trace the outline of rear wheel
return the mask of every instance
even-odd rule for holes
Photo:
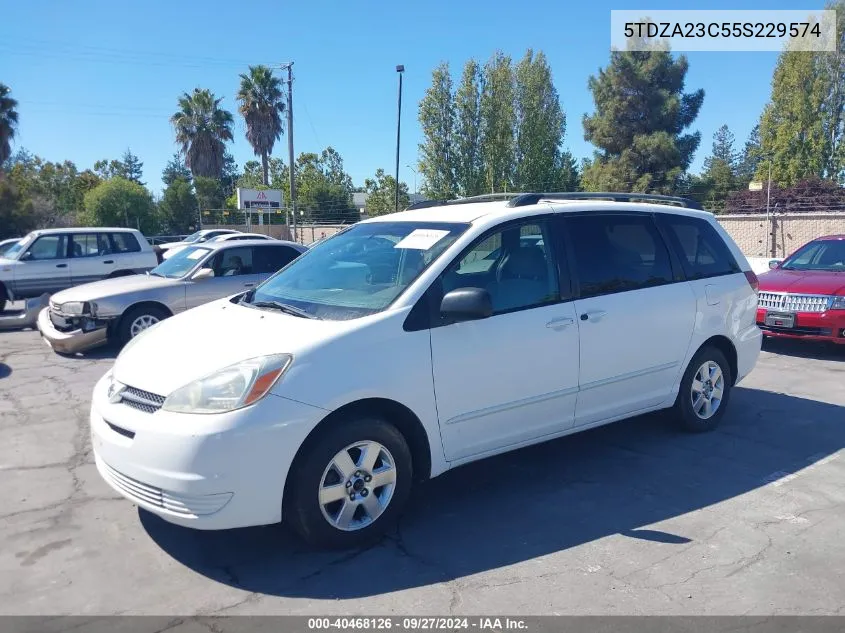
[[[125,313],[122,318],[118,327],[117,335],[121,344],[126,344],[133,338],[145,330],[170,316],[164,309],[153,305],[148,306],[140,306],[133,308]]]
[[[285,517],[293,529],[306,541],[318,547],[345,548],[360,546],[375,541],[396,522],[410,493],[412,478],[412,457],[405,438],[394,426],[377,418],[362,417],[350,419],[322,433],[297,459],[290,475],[292,479],[287,488],[289,498],[285,500]]]
[[[704,432],[716,428],[723,418],[729,398],[733,382],[730,366],[722,352],[714,347],[704,347],[694,356],[683,376],[674,409],[678,421],[685,430],[693,432]]]
[[[5,286],[0,282],[0,313],[5,309],[7,301],[7,294]]]

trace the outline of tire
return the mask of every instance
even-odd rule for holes
[[[124,314],[120,321],[117,331],[117,337],[120,344],[124,345],[142,330],[152,325],[169,317],[170,315],[167,311],[162,308],[153,305],[147,306],[142,305],[131,309]],[[146,327],[141,327],[142,322],[147,322]]]
[[[378,418],[365,416],[346,419],[324,431],[298,455],[291,470],[292,479],[287,486],[287,497],[284,501],[284,515],[287,522],[307,543],[320,548],[341,549],[358,547],[375,542],[396,523],[410,494],[413,477],[412,457],[404,436],[392,425]],[[355,445],[363,445],[374,454],[377,446],[378,456],[373,467],[367,468],[367,451],[362,451]],[[344,452],[349,458],[344,473],[337,467],[338,459]],[[329,500],[325,505],[321,503],[321,489]],[[373,488],[372,481],[389,482]],[[391,463],[393,478],[390,484]],[[349,496],[350,492],[355,498],[354,502]]]
[[[0,282],[0,313],[5,309],[7,302],[7,294],[5,286]]]
[[[713,430],[720,424],[728,404],[733,382],[729,363],[722,352],[718,348],[708,346],[698,351],[691,361],[682,378],[678,395],[674,407],[674,417],[683,429],[690,432],[704,432]],[[700,380],[699,372],[706,376],[705,367],[709,367],[712,384],[712,389]],[[702,385],[703,391],[696,385],[695,392],[703,397],[701,401],[694,393],[694,382]],[[715,402],[719,387],[721,390],[721,398]],[[709,405],[711,413],[707,415]],[[694,398],[699,404],[694,405]],[[707,398],[708,392],[711,397]]]

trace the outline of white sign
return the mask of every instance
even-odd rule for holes
[[[262,190],[238,188],[237,192],[238,208],[244,210],[254,210],[259,213],[264,212],[270,208],[276,209],[281,207],[282,195],[282,190]]]
[[[761,191],[763,188],[763,183],[759,181],[751,181],[748,186],[749,191]]]
[[[395,245],[394,248],[401,248],[423,250],[428,250],[449,233],[449,231],[442,230],[416,229]]]

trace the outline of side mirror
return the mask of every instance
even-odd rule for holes
[[[200,281],[206,279],[213,278],[215,275],[214,270],[210,268],[201,268],[191,277],[192,281]]]
[[[456,289],[449,292],[442,298],[440,309],[441,316],[456,321],[466,321],[484,319],[490,317],[493,312],[491,296],[486,289],[468,287]]]
[[[33,259],[32,253],[28,251],[26,252],[20,256],[19,261],[29,261]]]
[[[782,261],[781,259],[773,259],[768,261],[768,268],[773,270],[778,268]]]

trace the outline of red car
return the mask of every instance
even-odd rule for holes
[[[756,322],[766,336],[826,341],[845,344],[845,235],[832,235],[818,238],[804,245],[784,260],[770,262],[771,270],[759,276],[759,299]]]

